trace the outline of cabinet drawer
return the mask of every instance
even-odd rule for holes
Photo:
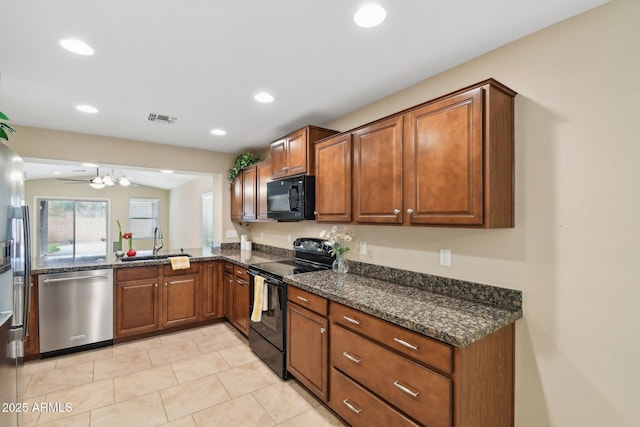
[[[334,368],[331,369],[330,388],[330,407],[351,425],[358,426],[385,427],[390,426],[419,426],[374,395],[350,379]]]
[[[293,286],[288,286],[288,300],[317,313],[326,317],[328,313],[328,300],[320,296],[308,292]]]
[[[233,274],[234,272],[234,266],[233,264],[228,262],[224,262],[224,271]]]
[[[190,267],[187,269],[183,269],[173,270],[171,264],[167,264],[163,265],[163,276],[175,276],[191,274],[195,274],[199,272],[199,263],[190,263]]]
[[[129,281],[149,279],[157,279],[159,274],[158,266],[149,266],[147,267],[140,267],[126,268],[116,269],[116,282],[125,281]]]
[[[338,325],[331,325],[331,366],[335,367],[419,422],[430,427],[450,427],[452,418],[452,385],[451,380]]]
[[[417,361],[428,365],[440,371],[447,373],[452,373],[452,349],[450,345],[438,341],[375,317],[337,303],[331,302],[330,309],[332,322],[340,324],[351,330],[356,331]]]
[[[249,277],[248,270],[242,267],[236,266],[234,266],[234,273],[236,277],[243,279],[248,282],[249,281]]]

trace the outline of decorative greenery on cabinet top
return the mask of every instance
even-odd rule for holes
[[[247,152],[238,156],[235,160],[233,167],[229,169],[228,178],[228,182],[233,182],[239,174],[241,170],[259,161],[260,157]]]

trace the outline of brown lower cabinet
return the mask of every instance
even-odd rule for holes
[[[352,426],[408,426],[425,425],[431,427],[512,427],[514,422],[514,324],[506,326],[490,335],[465,347],[456,347],[409,330],[363,312],[323,298],[289,285],[287,370],[298,380]]]
[[[116,269],[114,289],[114,339],[152,333],[167,329],[196,324],[203,321],[223,318],[221,293],[219,261],[192,263],[189,269],[173,270],[169,264],[150,266]]]
[[[288,290],[287,320],[288,324],[287,335],[287,371],[316,395],[325,402],[328,400],[328,348],[329,344],[328,321],[328,303],[326,299],[321,297],[290,286]]]
[[[224,262],[224,269],[223,279],[224,287],[224,314],[227,319],[247,337],[249,330],[249,301],[250,295],[249,282],[250,278],[247,269],[227,262]]]

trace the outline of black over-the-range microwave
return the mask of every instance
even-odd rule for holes
[[[300,175],[300,176],[291,177],[267,183],[267,217],[281,221],[290,221],[311,220],[315,218],[314,212],[315,206],[315,176]]]

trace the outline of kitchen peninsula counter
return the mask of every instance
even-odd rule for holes
[[[105,269],[131,268],[154,265],[170,264],[170,258],[135,261],[123,261],[112,254],[106,258],[87,257],[58,259],[34,259],[32,267],[32,274],[38,275],[43,274]],[[280,255],[259,251],[242,251],[238,249],[231,249],[185,248],[184,253],[191,255],[189,258],[190,262],[199,262],[219,260],[227,260],[242,266],[247,267],[252,264],[289,259],[286,255]],[[182,256],[181,251],[177,250],[161,251],[160,255]],[[143,256],[151,255],[151,251],[142,251],[137,254]]]
[[[458,347],[464,347],[485,337],[503,327],[511,324],[522,317],[522,309],[517,307],[511,309],[501,308],[458,297],[444,295],[414,287],[355,274],[342,274],[331,271],[324,271],[287,276],[283,279],[286,283],[336,302],[372,315],[411,330]],[[502,289],[478,284],[478,287]],[[503,289],[505,291],[519,293],[518,291]]]

